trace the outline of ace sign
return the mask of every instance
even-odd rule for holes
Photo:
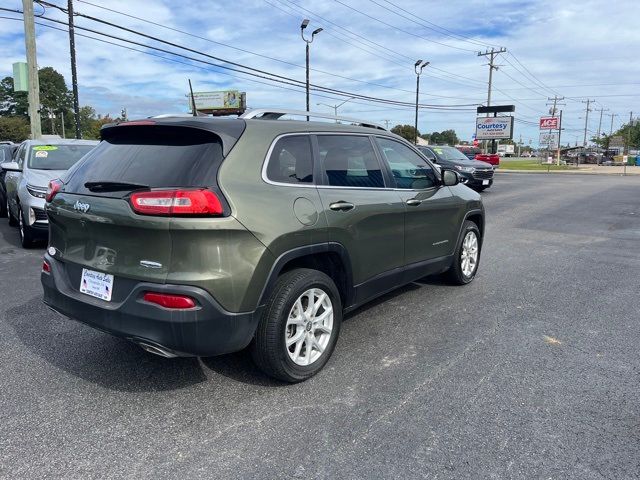
[[[539,122],[539,126],[540,130],[544,130],[546,129],[550,130],[554,129],[558,129],[559,123],[559,118],[557,117],[542,117]]]

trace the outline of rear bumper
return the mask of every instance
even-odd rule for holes
[[[41,280],[44,291],[44,303],[61,314],[100,330],[135,342],[158,346],[177,356],[212,356],[242,350],[251,341],[260,317],[260,311],[236,313],[225,311],[207,291],[192,286],[138,282],[125,299],[119,303],[103,301],[81,293],[71,285],[61,263],[45,253],[45,258],[51,266],[51,273],[41,273]],[[187,310],[171,310],[142,300],[145,291],[150,291],[188,295],[196,300],[197,307]]]

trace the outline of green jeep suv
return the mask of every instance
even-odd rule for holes
[[[325,366],[336,344],[344,314],[385,293],[430,274],[444,273],[455,285],[471,282],[477,271],[484,228],[484,209],[479,195],[461,183],[456,173],[443,167],[441,173],[410,143],[376,125],[285,120],[281,116],[297,112],[255,110],[238,119],[199,117],[161,117],[104,126],[101,143],[58,180],[50,182],[46,204],[50,233],[41,273],[45,303],[59,313],[134,342],[150,352],[167,357],[220,355],[249,347],[258,366],[269,375],[288,382],[302,381]]]

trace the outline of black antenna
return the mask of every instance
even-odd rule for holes
[[[192,80],[188,79],[189,86],[191,99],[193,116],[195,116],[194,117],[198,115],[197,113],[195,100],[193,91],[191,81]]]

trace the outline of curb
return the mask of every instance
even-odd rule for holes
[[[640,176],[640,171],[637,173],[633,173],[627,172],[627,174],[612,172],[604,172],[582,171],[560,170],[552,170],[548,171],[542,170],[518,170],[500,169],[500,168],[495,170],[495,173],[506,173],[529,174],[545,174],[543,175],[552,174],[577,175],[588,175],[615,176]]]

